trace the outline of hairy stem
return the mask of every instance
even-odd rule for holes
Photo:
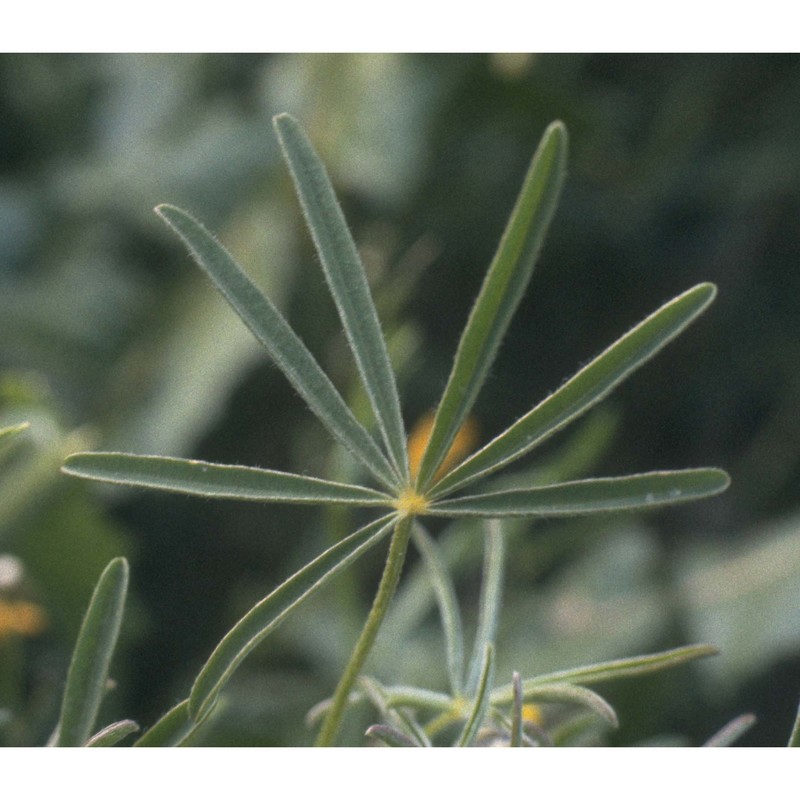
[[[368,656],[397,587],[404,562],[411,529],[412,517],[402,517],[397,523],[391,539],[385,567],[372,607],[352,654],[334,694],[331,706],[326,715],[315,746],[332,746],[338,733],[351,690]]]

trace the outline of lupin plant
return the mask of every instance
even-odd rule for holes
[[[369,727],[366,735],[391,746],[424,746],[453,742],[460,746],[549,746],[579,743],[603,743],[605,732],[619,725],[614,707],[588,686],[629,678],[669,668],[717,653],[710,645],[695,645],[525,678],[515,671],[509,684],[493,687],[495,638],[501,611],[506,553],[511,532],[498,519],[485,522],[483,570],[477,626],[470,659],[465,665],[463,625],[454,586],[438,544],[419,522],[415,522],[412,536],[433,585],[443,631],[447,656],[449,693],[406,686],[385,686],[373,677],[361,677],[358,690],[350,695],[351,704],[367,699],[381,716],[382,722]],[[741,715],[707,741],[706,746],[724,746],[733,742],[755,722],[753,715]],[[308,721],[312,724],[328,710],[328,701],[311,710]]]
[[[382,693],[378,683],[359,684],[360,675],[399,582],[411,538],[427,561],[435,563],[435,545],[418,524],[424,518],[540,518],[650,509],[712,496],[726,489],[730,479],[722,469],[704,468],[587,479],[502,491],[471,488],[511,464],[604,399],[614,387],[652,357],[710,305],[717,289],[704,282],[666,303],[594,359],[565,384],[498,435],[457,464],[447,457],[469,416],[532,273],[563,184],[567,154],[567,132],[559,121],[546,129],[462,335],[449,378],[436,410],[423,453],[411,464],[396,380],[361,260],[324,166],[303,130],[293,118],[284,113],[274,119],[275,129],[374,416],[375,432],[360,422],[291,326],[218,241],[191,215],[171,205],[157,206],[156,212],[188,247],[189,251],[337,442],[343,445],[371,478],[371,483],[342,483],[287,472],[148,455],[121,453],[76,453],[67,459],[62,470],[70,475],[113,483],[211,497],[284,503],[339,504],[376,509],[376,518],[320,554],[253,607],[220,642],[196,678],[188,698],[171,710],[136,742],[140,745],[184,743],[212,710],[224,687],[242,660],[302,602],[367,551],[389,537],[385,564],[372,607],[332,697],[324,708],[317,745],[334,745],[350,698],[360,686],[367,685],[374,701]],[[510,706],[509,741],[522,742],[523,701],[568,696],[613,719],[604,702],[578,683],[614,670],[623,675],[631,664],[602,665],[559,676],[557,682],[531,683],[515,679],[508,688],[492,688],[493,643],[488,620],[478,638],[482,643],[465,676],[451,663],[453,694],[442,713],[468,709],[457,744],[472,744],[485,717]],[[641,658],[636,664],[665,664],[708,653],[703,647]],[[398,742],[409,733],[389,723],[371,733]],[[89,735],[85,719],[60,734],[72,743]],[[457,659],[458,648],[450,647],[450,660]],[[114,575],[123,575],[122,564],[116,563]]]

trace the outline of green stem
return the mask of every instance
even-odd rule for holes
[[[412,518],[408,516],[399,519],[393,532],[383,573],[372,607],[346,668],[339,682],[315,745],[320,746],[332,746],[338,733],[351,690],[368,656],[397,587],[404,562],[411,529]]]

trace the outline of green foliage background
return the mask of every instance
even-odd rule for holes
[[[476,412],[484,439],[499,431],[662,302],[699,281],[715,281],[720,295],[711,312],[591,417],[577,440],[559,436],[549,449],[552,470],[612,473],[713,463],[730,471],[734,485],[722,497],[652,517],[551,524],[516,540],[498,663],[549,670],[702,639],[720,645],[723,654],[699,668],[633,684],[612,698],[623,723],[613,742],[626,745],[670,733],[697,744],[738,713],[754,710],[760,721],[741,741],[753,745],[785,744],[800,692],[800,377],[800,269],[800,57],[772,55],[22,55],[0,56],[0,421],[32,420],[30,436],[0,463],[0,551],[18,556],[27,570],[21,593],[43,605],[51,622],[42,637],[0,644],[0,705],[16,713],[0,730],[6,744],[43,743],[52,727],[69,653],[95,580],[112,555],[129,555],[133,596],[113,672],[119,684],[107,713],[149,724],[178,699],[218,639],[251,603],[321,549],[346,522],[333,513],[104,490],[58,475],[62,456],[88,446],[255,465],[332,477],[341,469],[329,441],[247,332],[150,210],[161,201],[180,205],[205,220],[283,310],[340,387],[354,387],[355,374],[269,123],[274,114],[287,110],[302,121],[326,162],[368,267],[397,365],[409,426],[438,400],[465,319],[541,132],[552,119],[564,119],[571,135],[570,175],[541,259]],[[302,714],[330,692],[361,622],[376,576],[377,556],[309,606],[249,661],[228,692],[228,709],[209,736],[209,744],[295,744],[309,741]],[[397,676],[436,688],[445,676],[433,615],[401,640],[406,657]],[[475,601],[480,533],[464,533],[459,585],[468,604]],[[393,674],[401,624],[379,641],[375,668]]]

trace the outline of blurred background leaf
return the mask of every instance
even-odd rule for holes
[[[346,479],[355,466],[330,440],[150,209],[173,202],[204,220],[284,312],[341,389],[363,407],[365,402],[270,125],[272,115],[286,110],[301,120],[329,168],[379,303],[409,428],[435,404],[448,375],[454,348],[533,151],[546,124],[560,117],[570,130],[571,152],[565,191],[534,277],[474,411],[483,442],[496,435],[659,304],[702,280],[717,282],[720,296],[709,313],[603,405],[584,442],[560,435],[527,465],[532,480],[718,464],[731,472],[734,486],[719,498],[646,518],[546,524],[512,533],[505,615],[497,643],[497,680],[701,640],[719,644],[723,654],[698,666],[612,688],[621,726],[608,741],[634,744],[666,733],[698,745],[744,711],[759,717],[741,744],[785,744],[800,688],[800,518],[800,381],[797,376],[800,284],[800,57],[792,55],[388,54],[6,55],[0,57],[0,416],[3,426],[30,419],[31,428],[0,461],[0,551],[21,563],[24,576],[0,594],[40,605],[49,622],[39,635],[0,640],[18,670],[3,676],[4,742],[41,744],[53,726],[57,698],[81,615],[104,564],[118,554],[131,558],[132,601],[111,675],[119,681],[101,724],[129,717],[147,727],[183,696],[216,641],[249,606],[359,520],[306,509],[267,508],[86,486],[57,474],[62,455],[88,446],[194,457]],[[381,555],[376,553],[317,599],[251,658],[229,688],[225,709],[201,740],[221,744],[306,743],[302,714],[329,693],[364,616]],[[402,680],[440,689],[447,678],[433,600],[393,630],[404,636]],[[455,560],[457,586],[471,631],[479,585],[480,525],[461,532],[443,527],[432,531]],[[375,651],[372,667],[382,681],[398,680],[395,639]],[[366,726],[352,720],[352,741],[359,742]]]

